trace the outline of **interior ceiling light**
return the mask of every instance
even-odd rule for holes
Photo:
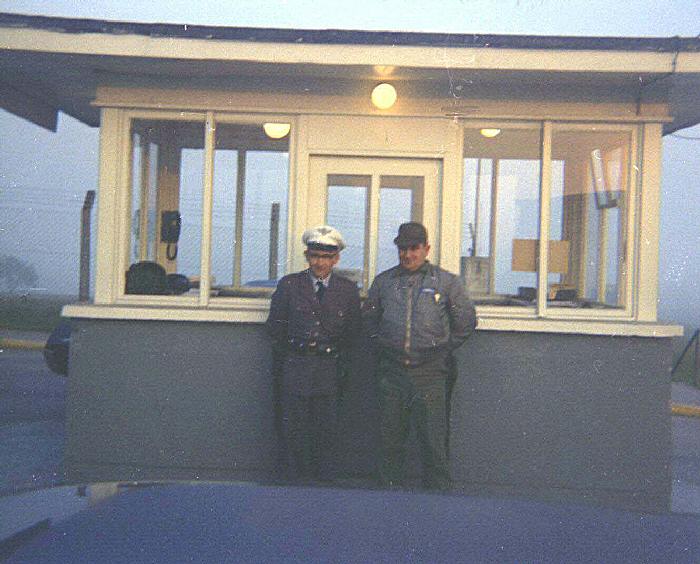
[[[493,138],[497,136],[501,133],[501,129],[493,128],[485,128],[480,130],[480,134],[485,137],[489,138]]]
[[[371,95],[371,101],[378,109],[387,109],[393,106],[397,99],[397,93],[395,88],[390,83],[381,83],[374,88]]]
[[[288,123],[264,123],[263,126],[264,131],[267,136],[273,139],[280,139],[285,137],[290,131],[291,125]]]

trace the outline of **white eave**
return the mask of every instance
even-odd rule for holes
[[[673,38],[655,40],[615,38],[558,38],[515,36],[493,36],[495,47],[484,41],[474,48],[466,35],[462,46],[453,36],[438,37],[434,34],[400,34],[389,32],[350,32],[278,30],[283,39],[277,40],[274,30],[251,30],[252,39],[237,28],[205,28],[186,37],[179,36],[182,26],[97,22],[90,20],[60,20],[63,28],[52,19],[23,16],[0,17],[0,94],[3,107],[50,128],[50,112],[64,111],[91,125],[97,125],[97,110],[89,106],[97,86],[110,76],[193,77],[204,79],[232,76],[286,76],[346,80],[377,80],[382,79],[424,81],[468,80],[500,85],[509,80],[522,86],[547,84],[555,87],[587,82],[613,92],[625,93],[631,98],[641,93],[645,101],[668,101],[674,121],[664,126],[667,132],[700,122],[700,42],[692,39],[678,40],[684,50],[668,50]]]
[[[196,60],[265,63],[288,65],[315,65],[345,67],[361,66],[373,69],[378,66],[414,69],[495,70],[504,71],[619,73],[653,74],[674,72],[675,53],[663,52],[528,49],[470,48],[431,46],[340,45],[292,43],[273,43],[142,36],[138,35],[70,34],[46,30],[10,29],[4,28],[0,37],[0,50],[95,56],[162,59],[169,60]],[[675,74],[700,73],[700,53],[684,52],[678,53],[675,65]]]

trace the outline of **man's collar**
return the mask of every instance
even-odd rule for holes
[[[313,273],[313,272],[309,267],[308,272],[308,273],[311,279],[313,286],[316,287],[318,281],[321,281],[324,286],[328,287],[333,273],[331,271],[328,276],[324,279],[317,278]]]
[[[430,264],[429,260],[426,259],[423,265],[414,271],[409,271],[405,269],[399,264],[396,268],[395,273],[394,271],[394,276],[408,275],[409,276],[413,274],[425,274],[429,272]]]

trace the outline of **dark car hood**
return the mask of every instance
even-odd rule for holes
[[[131,488],[58,522],[16,547],[7,562],[196,562],[259,561],[351,562],[414,561],[423,562],[548,561],[690,561],[700,553],[700,516],[675,514],[649,515],[595,507],[449,495],[362,490],[200,483]]]

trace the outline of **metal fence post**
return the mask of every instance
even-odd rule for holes
[[[269,259],[268,280],[276,280],[278,276],[278,257],[279,235],[280,202],[274,202],[271,206],[270,229],[269,254]]]
[[[81,216],[80,259],[79,302],[87,302],[89,299],[89,278],[90,256],[90,248],[91,226],[90,227],[91,212],[95,197],[95,190],[87,190],[82,209]]]

